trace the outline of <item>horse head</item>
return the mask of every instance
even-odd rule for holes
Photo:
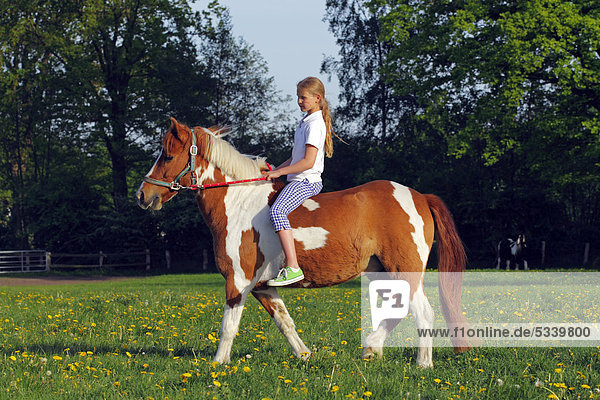
[[[203,138],[206,134],[203,128],[199,128],[203,133],[198,134],[188,127],[171,118],[171,125],[164,137],[162,149],[152,168],[145,177],[137,193],[138,205],[144,209],[159,210],[168,201],[178,193],[179,189],[190,186],[194,181],[199,169],[206,166],[199,158],[198,154],[204,154],[202,147],[207,145]]]
[[[138,204],[144,209],[160,210],[162,206],[182,189],[190,189],[195,190],[206,181],[225,181],[227,177],[238,179],[256,178],[269,168],[264,158],[251,158],[240,153],[221,138],[228,132],[228,128],[215,127],[207,128],[198,127],[191,129],[171,118],[171,125],[163,139],[163,147],[154,165],[145,177],[137,193]]]

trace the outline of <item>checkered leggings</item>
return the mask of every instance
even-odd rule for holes
[[[287,184],[278,196],[270,210],[270,218],[276,232],[286,229],[291,230],[291,226],[287,217],[291,212],[299,206],[307,199],[319,193],[323,187],[322,182],[311,183],[306,179],[299,181],[293,181]]]

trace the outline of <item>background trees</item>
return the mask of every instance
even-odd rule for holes
[[[540,241],[547,241],[547,261],[556,265],[579,265],[584,241],[592,244],[591,264],[600,257],[600,131],[599,127],[600,71],[600,7],[587,1],[531,0],[516,3],[473,1],[327,0],[327,20],[339,46],[339,57],[323,60],[323,70],[338,77],[342,89],[335,115],[335,129],[350,145],[336,143],[335,157],[328,161],[325,177],[326,190],[342,189],[374,179],[391,179],[443,197],[454,213],[474,266],[491,265],[496,244],[503,236],[524,232],[537,255]],[[275,165],[287,158],[295,125],[261,55],[248,42],[232,36],[232,21],[227,10],[215,0],[201,13],[193,13],[186,0],[40,0],[35,2],[19,0],[0,4],[0,123],[0,242],[3,248],[44,248],[55,251],[117,251],[147,247],[196,256],[202,249],[211,248],[210,237],[197,213],[192,196],[176,196],[160,214],[145,213],[136,207],[132,196],[154,160],[170,115],[191,125],[231,124],[236,128],[229,138],[244,153],[267,156]]]
[[[535,0],[515,3],[480,1],[459,2],[395,1],[333,1],[327,1],[331,30],[338,37],[341,59],[325,61],[323,69],[337,74],[344,88],[352,92],[342,95],[341,118],[362,125],[359,135],[388,138],[384,152],[378,152],[372,141],[356,148],[366,157],[361,169],[376,169],[379,176],[390,176],[424,191],[441,194],[453,210],[474,259],[492,257],[494,244],[504,235],[526,232],[535,246],[541,240],[552,241],[555,255],[576,254],[583,241],[593,241],[598,245],[600,216],[598,198],[600,167],[597,161],[600,138],[598,134],[598,94],[599,50],[598,7],[589,3]],[[381,135],[381,126],[390,126],[392,131]],[[353,72],[352,65],[357,65],[361,73]],[[358,181],[365,172],[355,172]],[[376,107],[379,113],[368,112]]]

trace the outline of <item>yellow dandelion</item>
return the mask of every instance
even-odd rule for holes
[[[215,380],[213,381],[213,385],[217,387],[221,387],[222,385],[219,381]]]
[[[435,379],[434,380],[435,383],[440,383],[441,381],[442,380],[437,378]]]
[[[586,384],[582,384],[581,387],[585,389],[591,389],[591,388],[590,386]]]
[[[113,386],[118,387],[120,386],[120,382],[117,381],[113,383]]]
[[[335,385],[331,388],[331,392],[337,392],[339,390],[339,386]]]
[[[367,391],[363,393],[363,396],[368,397],[372,396],[372,392],[368,391]]]
[[[128,352],[126,352],[127,357],[130,358],[133,356]]]
[[[246,366],[244,366],[243,369],[243,371],[247,373],[251,371],[251,368]]]
[[[284,383],[289,384],[293,382],[289,379],[285,379],[284,382]]]
[[[61,361],[63,358],[59,356],[55,355],[54,357],[53,355],[53,359],[57,361]]]
[[[562,369],[560,368],[556,368],[555,371],[555,373],[561,373],[562,371]]]

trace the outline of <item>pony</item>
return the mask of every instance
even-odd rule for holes
[[[157,210],[183,188],[193,189],[201,213],[212,234],[216,266],[225,279],[225,302],[219,342],[214,361],[228,364],[246,299],[251,294],[260,302],[289,343],[296,357],[307,359],[311,353],[297,333],[294,322],[276,288],[267,286],[266,281],[276,276],[284,260],[283,251],[269,219],[269,207],[285,184],[279,180],[268,181],[257,179],[269,167],[264,158],[253,158],[242,154],[222,138],[223,128],[188,127],[171,118],[171,124],[164,138],[161,152],[136,193],[140,208]],[[346,190],[319,194],[307,200],[289,215],[299,261],[304,271],[305,279],[287,287],[313,288],[326,287],[352,280],[365,272],[386,271],[412,277],[409,308],[419,329],[432,329],[434,320],[433,310],[424,292],[422,281],[435,233],[434,217],[437,228],[442,311],[449,325],[467,324],[460,303],[462,279],[445,279],[441,276],[454,276],[464,270],[466,259],[465,252],[449,210],[438,196],[423,194],[392,181],[374,181]],[[400,320],[385,320],[364,341],[363,358],[382,357],[385,338]],[[432,338],[419,338],[416,363],[423,367],[432,367]],[[457,353],[471,348],[467,341],[456,340],[452,343]],[[242,179],[246,183],[238,185],[219,185],[231,179]]]
[[[529,270],[528,263],[526,259],[527,253],[527,244],[524,234],[519,234],[516,241],[510,238],[507,238],[500,241],[497,246],[496,269],[499,269],[504,262],[506,270],[510,270],[511,264],[515,264],[515,270],[519,270],[519,264],[523,265],[524,270]]]

